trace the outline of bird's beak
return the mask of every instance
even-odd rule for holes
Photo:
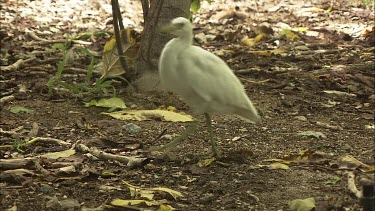
[[[163,33],[168,33],[172,32],[177,29],[176,25],[170,23],[165,25],[164,25],[159,28],[159,31]]]

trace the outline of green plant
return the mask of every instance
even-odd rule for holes
[[[116,90],[112,85],[112,81],[108,79],[105,75],[100,78],[96,78],[94,84],[92,81],[93,71],[95,67],[96,60],[94,56],[87,48],[81,47],[74,47],[68,50],[68,44],[57,43],[53,47],[53,53],[58,49],[61,51],[63,56],[61,60],[58,64],[57,71],[55,75],[51,77],[47,83],[49,93],[51,93],[54,88],[61,86],[71,91],[76,94],[85,93],[98,93],[103,91],[109,88],[113,88],[114,95],[116,94]],[[90,63],[87,68],[86,76],[84,81],[80,83],[72,84],[61,80],[61,76],[66,65],[66,61],[70,58],[67,57],[73,57],[75,51],[78,50],[86,56],[90,57]]]
[[[63,60],[59,61],[56,74],[50,78],[48,82],[47,83],[49,93],[51,93],[53,89],[53,87],[57,87],[60,81],[61,76],[65,65],[64,61],[66,57],[67,53],[67,47],[68,43],[67,42],[63,44],[62,43],[58,43],[53,45],[52,52],[55,53],[58,48],[62,53],[63,55]]]

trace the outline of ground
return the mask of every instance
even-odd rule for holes
[[[1,12],[6,15],[1,19],[2,58],[1,89],[1,173],[0,210],[75,210],[93,208],[111,204],[113,199],[135,199],[124,182],[145,188],[164,187],[180,192],[184,196],[175,198],[167,194],[156,193],[154,200],[181,210],[288,210],[290,201],[314,197],[316,210],[363,210],[360,202],[352,188],[350,175],[355,174],[354,185],[360,190],[363,179],[374,180],[374,66],[373,7],[363,2],[342,3],[329,1],[309,2],[262,2],[220,1],[209,4],[205,1],[193,20],[195,27],[195,43],[221,56],[234,70],[243,83],[250,98],[262,116],[263,122],[254,125],[229,115],[213,115],[214,132],[221,156],[213,161],[209,160],[211,151],[207,129],[201,119],[199,132],[167,152],[148,152],[149,148],[167,143],[170,137],[183,131],[189,123],[164,122],[157,118],[149,121],[122,121],[102,114],[107,108],[85,107],[84,102],[105,97],[103,93],[74,93],[61,87],[53,87],[50,93],[46,83],[56,73],[58,61],[62,58],[62,54],[50,52],[53,44],[31,37],[29,31],[44,39],[56,41],[98,28],[109,31],[111,27],[105,20],[111,16],[106,13],[106,2],[92,1],[87,9],[83,4],[54,1],[45,9],[40,1],[23,2],[7,1],[2,4]],[[192,113],[177,96],[157,91],[146,93],[136,93],[124,82],[116,80],[116,94],[132,109],[154,109],[164,106],[175,106],[179,112]],[[145,159],[133,166],[106,158],[99,159],[77,148],[79,144],[98,148],[101,152]],[[124,22],[141,30],[141,8],[137,1],[124,1]],[[61,79],[72,83],[82,81],[90,59],[76,58],[75,68],[67,68]],[[74,155],[57,159],[37,157],[46,153],[63,151],[72,148],[76,149]],[[102,50],[107,37],[91,38],[91,45],[85,47],[98,51]],[[34,158],[32,163],[11,167],[6,161]],[[138,205],[122,209],[137,210],[147,209],[156,210],[159,206]],[[20,59],[28,60],[33,55],[37,57],[15,68],[8,66]],[[288,24],[291,28],[308,27],[307,31],[282,30]],[[30,113],[11,110],[17,106],[32,109]],[[129,132],[129,122],[139,126],[141,130]],[[36,137],[42,137],[42,141],[21,145]],[[203,161],[212,161],[201,167],[196,166]],[[59,169],[71,167],[75,170]]]

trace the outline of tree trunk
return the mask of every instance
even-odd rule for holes
[[[137,79],[134,84],[138,91],[148,91],[158,89],[159,79],[157,69],[159,57],[163,47],[171,37],[170,35],[162,34],[157,30],[160,26],[169,22],[176,17],[184,17],[188,18],[190,14],[190,10],[191,0],[150,0],[150,7],[148,10],[147,17],[145,17],[145,25],[143,33],[136,66]]]

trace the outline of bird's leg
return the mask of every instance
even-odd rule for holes
[[[198,128],[198,121],[195,121],[189,125],[188,128],[172,141],[169,143],[159,147],[153,147],[149,150],[152,151],[160,151],[167,148],[174,146],[188,137],[190,134],[195,132]]]
[[[208,125],[208,129],[210,136],[210,138],[213,154],[216,158],[218,155],[216,147],[216,141],[215,143],[213,132],[211,119],[209,114],[208,113],[204,113],[206,121],[207,127]]]

